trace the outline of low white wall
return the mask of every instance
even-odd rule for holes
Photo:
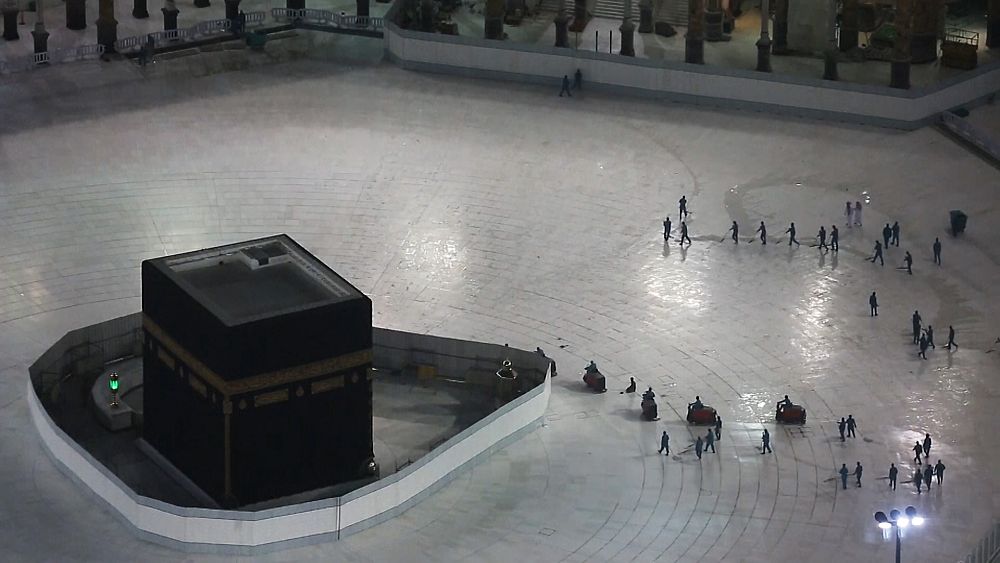
[[[32,421],[43,443],[62,470],[110,507],[140,536],[181,549],[229,553],[252,554],[288,545],[330,540],[392,517],[444,484],[457,472],[536,426],[546,411],[551,391],[550,374],[546,373],[542,383],[452,438],[400,472],[341,497],[255,512],[230,511],[179,507],[137,495],[55,425],[41,404],[30,378],[26,385],[26,396]],[[473,357],[480,348],[496,349],[492,346],[468,341],[469,350],[459,350]],[[534,354],[511,349],[526,361],[548,363]]]
[[[577,68],[581,70],[586,88],[623,90],[643,95],[686,101],[774,110],[795,114],[863,122],[903,128],[915,128],[927,123],[941,112],[976,101],[1000,91],[1000,63],[993,63],[949,81],[925,88],[903,89],[801,78],[749,71],[640,59],[569,49],[560,49],[402,30],[395,24],[387,23],[385,30],[385,48],[391,59],[405,68],[550,83],[557,88],[563,74],[572,76]]]

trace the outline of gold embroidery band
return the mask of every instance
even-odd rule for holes
[[[289,400],[289,390],[287,388],[263,393],[254,396],[254,407],[260,407],[283,402]]]
[[[197,392],[203,397],[207,398],[208,394],[206,385],[204,383],[192,376],[189,376],[189,385]]]
[[[143,327],[177,358],[211,386],[227,397],[232,395],[253,392],[268,388],[292,383],[372,363],[372,349],[366,349],[303,365],[257,375],[242,379],[230,381],[224,379],[191,354],[170,336],[150,318],[143,314]]]
[[[310,394],[316,394],[344,387],[345,383],[345,379],[343,375],[330,378],[310,383]]]

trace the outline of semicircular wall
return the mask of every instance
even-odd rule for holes
[[[139,322],[138,313],[68,333],[32,366],[26,392],[32,423],[60,470],[112,510],[137,536],[182,550],[250,555],[300,545],[328,541],[370,527],[402,513],[455,476],[540,425],[552,391],[548,360],[534,353],[488,344],[376,329],[374,341],[389,350],[390,363],[402,361],[411,350],[425,354],[435,346],[453,367],[464,362],[476,362],[505,355],[517,365],[529,367],[544,375],[540,384],[503,406],[395,474],[342,496],[254,512],[181,507],[138,495],[57,426],[44,407],[36,390],[47,376],[61,376],[62,369],[95,369],[136,349],[132,340]],[[74,357],[59,369],[48,368],[81,347],[100,351],[99,359]]]

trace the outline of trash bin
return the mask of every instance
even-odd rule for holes
[[[952,210],[950,213],[951,230],[954,237],[965,231],[967,220],[967,215],[963,212],[959,210]]]

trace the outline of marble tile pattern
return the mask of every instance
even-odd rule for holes
[[[410,73],[391,66],[302,61],[201,77],[119,75],[95,65],[65,66],[0,86],[0,311],[0,541],[6,561],[214,561],[228,558],[186,554],[138,540],[55,468],[33,431],[22,396],[27,366],[65,331],[139,309],[140,260],[285,231],[372,297],[378,326],[545,349],[560,365],[544,426],[463,474],[411,510],[392,520],[335,543],[290,549],[259,558],[264,561],[744,561],[890,561],[894,547],[873,524],[872,511],[914,504],[929,522],[903,541],[906,561],[956,562],[986,530],[1000,506],[997,438],[1000,337],[998,170],[930,128],[908,133],[592,95],[558,98],[558,82],[549,88]],[[931,457],[948,465],[944,486],[918,496],[908,482],[889,492],[885,476],[890,461],[901,467],[901,482],[912,473],[909,448],[926,431],[935,438]],[[689,446],[700,429],[683,423],[684,408],[698,393],[726,421],[717,452],[697,461]],[[689,199],[691,246],[663,243],[660,222],[670,212],[676,229],[679,196]],[[920,361],[908,335],[914,308],[936,328],[938,347]],[[639,396],[618,394],[631,377],[659,393],[660,422],[639,421]],[[884,268],[865,261],[883,224],[901,223],[903,246],[888,250]],[[786,393],[809,410],[807,426],[773,424],[773,404]],[[576,373],[593,358],[608,378],[609,393],[588,393]],[[841,225],[840,256],[809,247],[818,226]],[[863,488],[839,489],[835,470],[860,460],[866,468]],[[844,201],[866,200],[863,228],[844,227]],[[970,214],[967,234],[955,241],[946,232],[950,208]],[[835,421],[849,413],[859,420],[858,438],[841,443]],[[761,219],[769,224],[770,245],[746,242]],[[906,248],[916,258],[912,277],[896,269]],[[740,222],[743,242],[735,246],[724,235],[732,219]],[[802,246],[789,248],[782,232],[794,220]],[[662,430],[670,432],[674,456],[656,454]],[[930,262],[934,236],[944,241],[943,267]],[[958,352],[943,350],[949,323],[958,330]],[[759,454],[761,429],[770,429],[774,455]],[[880,295],[880,316],[869,317],[868,294]]]

